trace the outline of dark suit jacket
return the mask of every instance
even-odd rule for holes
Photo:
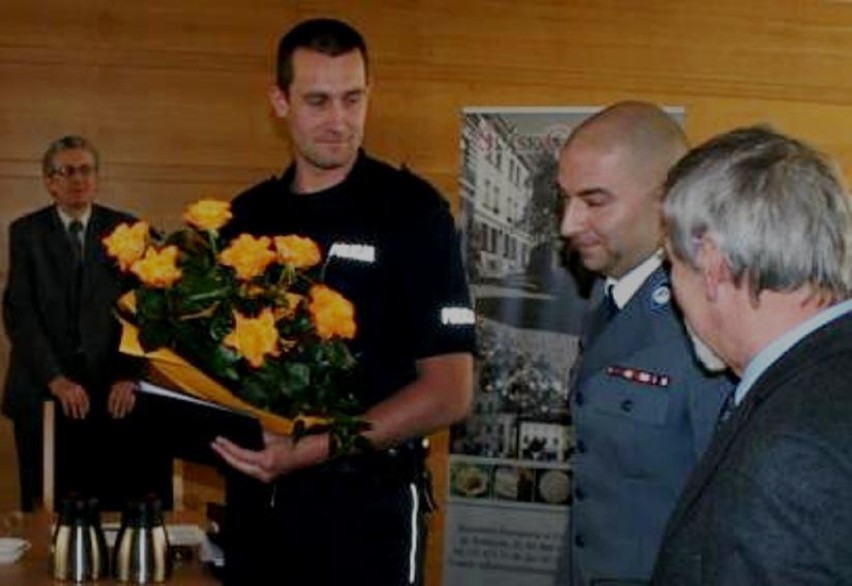
[[[749,585],[803,586],[852,584],[852,315],[848,314],[809,334],[763,373],[730,419],[722,426],[689,481],[668,524],[654,574],[654,585],[727,586]]]
[[[572,585],[585,586],[605,579],[624,582],[649,579],[667,519],[688,476],[709,443],[722,401],[732,385],[726,376],[710,376],[699,365],[679,315],[675,310],[667,273],[662,266],[649,276],[623,309],[604,326],[600,307],[590,314],[581,337],[582,353],[572,377],[571,411],[576,441],[576,453],[573,459],[574,496],[567,547],[568,556],[561,560],[559,574],[572,573]]]
[[[12,345],[2,407],[4,413],[13,419],[29,416],[40,409],[41,400],[48,397],[47,384],[56,376],[70,372],[77,350],[69,334],[72,329],[71,314],[67,297],[69,288],[73,287],[75,266],[65,229],[54,206],[49,206],[18,219],[11,224],[9,234],[10,261],[9,276],[3,300],[3,314],[7,335]],[[79,327],[80,343],[90,370],[106,387],[117,374],[115,370],[119,329],[113,314],[114,304],[120,292],[120,284],[114,263],[106,256],[101,240],[120,223],[136,221],[132,216],[95,204],[87,226],[85,247],[86,263],[80,296]]]

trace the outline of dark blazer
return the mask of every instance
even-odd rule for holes
[[[85,420],[70,420],[59,409],[56,421],[55,496],[61,499],[69,490],[98,498],[102,510],[121,510],[130,497],[151,493],[159,494],[166,509],[172,506],[171,455],[168,449],[151,449],[150,437],[158,422],[157,414],[138,403],[129,417],[114,420],[107,412],[108,387],[117,380],[137,377],[142,373],[135,362],[119,354],[120,327],[114,315],[115,303],[122,290],[121,278],[113,260],[107,257],[102,241],[119,223],[136,221],[132,216],[96,204],[92,209],[85,235],[85,262],[79,289],[79,309],[74,308],[77,272],[69,237],[54,206],[47,207],[14,221],[10,227],[10,271],[3,301],[3,316],[11,347],[2,411],[14,420],[21,489],[21,506],[25,511],[35,506],[41,494],[41,402],[49,396],[48,381],[61,374],[83,385],[89,394],[91,410]]]
[[[3,316],[7,335],[12,345],[2,407],[3,413],[14,419],[32,414],[48,396],[47,385],[55,376],[69,372],[78,349],[69,334],[72,328],[67,292],[73,285],[75,267],[66,232],[55,206],[49,206],[20,218],[11,224],[9,232],[10,263],[8,280],[3,300]],[[120,223],[136,221],[130,215],[95,204],[87,226],[85,246],[86,266],[81,287],[79,319],[80,348],[85,354],[88,367],[106,385],[114,378],[119,329],[113,314],[114,304],[120,292],[120,284],[114,263],[106,256],[101,240]]]
[[[652,582],[659,585],[722,586],[807,586],[852,584],[852,314],[846,314],[805,337],[763,373],[727,422],[722,425],[701,462],[692,475],[667,526]]]
[[[568,558],[573,585],[584,586],[604,580],[622,581],[649,580],[666,521],[689,474],[709,442],[722,401],[732,384],[725,376],[709,376],[698,364],[689,338],[674,306],[667,272],[661,267],[650,275],[624,308],[604,326],[600,308],[591,313],[581,337],[582,353],[572,380],[571,409],[577,449],[573,461],[574,496],[567,547]],[[565,560],[560,563],[560,574],[567,571]]]

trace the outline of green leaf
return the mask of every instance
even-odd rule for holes
[[[295,392],[308,387],[311,380],[311,370],[309,366],[303,363],[295,362],[289,362],[284,364],[282,369],[283,373],[283,382],[291,391]]]
[[[137,317],[143,324],[147,322],[164,320],[168,318],[168,309],[165,291],[158,289],[139,288],[136,293]]]
[[[239,380],[239,375],[236,367],[240,360],[239,355],[229,349],[219,345],[212,345],[208,355],[209,356],[208,363],[216,376],[228,380],[235,381]]]
[[[163,321],[158,323],[150,323],[144,328],[140,329],[139,336],[140,343],[143,349],[148,352],[164,347],[170,347],[173,337],[173,330]]]
[[[251,404],[264,409],[269,409],[272,403],[268,394],[268,390],[264,385],[259,383],[256,379],[250,378],[242,378],[239,383],[239,396]]]

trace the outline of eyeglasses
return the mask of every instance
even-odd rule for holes
[[[58,176],[68,180],[78,174],[82,178],[88,178],[95,174],[97,170],[97,168],[91,165],[85,164],[80,166],[68,165],[64,165],[53,168],[50,174],[52,176]]]

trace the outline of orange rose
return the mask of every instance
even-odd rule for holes
[[[275,356],[279,355],[278,342],[279,335],[275,325],[275,321],[272,311],[266,307],[256,318],[249,318],[236,311],[232,312],[235,319],[235,327],[223,340],[224,344],[235,349],[238,354],[247,360],[251,366],[257,368],[263,365],[266,355]]]
[[[127,271],[133,263],[142,258],[146,248],[150,226],[144,222],[137,222],[131,226],[126,223],[121,224],[115,228],[111,234],[102,240],[108,255],[116,259],[122,271]]]
[[[216,200],[201,200],[185,208],[183,218],[187,223],[201,230],[217,230],[223,226],[232,218],[232,214],[230,210],[230,203]]]
[[[285,294],[286,304],[276,307],[275,314],[276,320],[292,318],[295,314],[299,304],[304,298],[304,296],[288,292]]]
[[[232,267],[235,271],[238,278],[244,280],[249,280],[263,273],[269,264],[275,260],[276,255],[270,248],[271,240],[267,237],[255,238],[247,234],[243,234],[231,241],[230,245],[220,255],[220,262],[224,265]]]
[[[334,290],[324,285],[314,285],[309,292],[310,300],[308,309],[313,323],[319,336],[324,339],[335,337],[350,339],[354,337],[356,332],[356,326],[354,318],[354,307],[351,302]]]
[[[266,292],[266,288],[260,285],[249,282],[244,284],[240,291],[242,294],[249,298],[255,298],[263,296]]]
[[[182,272],[177,266],[177,260],[179,252],[177,246],[171,245],[159,251],[153,248],[149,248],[142,259],[133,263],[130,271],[136,274],[144,285],[156,288],[167,288],[181,278]]]
[[[321,254],[318,245],[311,239],[295,235],[290,235],[286,236],[279,236],[274,238],[274,244],[278,254],[278,259],[280,263],[288,265],[298,269],[308,268],[318,264],[321,260]]]

